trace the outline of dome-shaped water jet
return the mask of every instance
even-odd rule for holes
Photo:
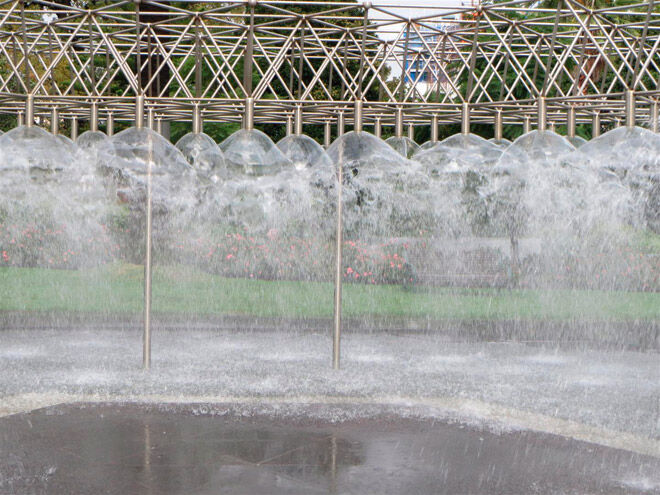
[[[190,165],[201,174],[216,183],[219,179],[226,179],[228,175],[224,155],[219,147],[211,137],[204,133],[191,133],[182,136],[176,144],[176,148],[179,149]]]
[[[405,136],[399,137],[393,136],[384,141],[389,145],[396,151],[404,157],[406,158],[410,158],[419,150],[420,146],[411,139]]]
[[[319,166],[322,167],[331,167],[332,163],[329,157],[323,148],[314,140],[308,136],[304,135],[289,135],[280,140],[277,144],[277,146],[284,156],[289,159],[297,170],[301,170],[306,168]]]
[[[290,166],[291,162],[287,159],[267,135],[256,129],[249,130],[241,129],[230,136],[219,145],[224,155],[227,166],[249,175],[271,175],[276,173],[283,167]]]

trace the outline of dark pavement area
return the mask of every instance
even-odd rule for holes
[[[199,405],[80,404],[56,406],[0,418],[0,494],[250,494],[306,494],[325,493],[348,494],[613,494],[660,493],[660,459],[546,434],[518,431],[497,433],[460,424],[399,417],[390,414],[337,422],[318,420],[304,414],[297,416],[266,415],[230,404]]]

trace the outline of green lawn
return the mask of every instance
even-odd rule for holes
[[[344,284],[343,311],[346,316],[366,315],[440,319],[609,319],[620,320],[660,318],[660,293],[609,292],[595,291],[556,291],[440,288],[411,290],[398,286],[375,286]],[[153,281],[153,307],[155,312],[206,315],[213,314],[298,317],[331,317],[333,305],[333,285],[329,283],[266,281],[224,278],[203,273],[188,267],[156,267]],[[33,268],[0,268],[0,311],[69,311],[115,313],[139,313],[142,309],[142,266],[114,265],[87,271],[74,271]]]

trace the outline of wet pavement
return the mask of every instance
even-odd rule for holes
[[[399,417],[385,412],[348,420],[321,420],[310,415],[263,414],[248,407],[228,404],[168,404],[150,405],[128,404],[84,404],[56,406],[0,418],[0,494],[251,494],[313,494],[317,493],[396,494],[500,494],[581,494],[660,493],[660,459],[546,434],[523,431],[496,432],[455,423]],[[307,408],[328,408],[319,404]]]

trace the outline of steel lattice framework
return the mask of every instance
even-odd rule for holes
[[[238,121],[262,123],[337,124],[393,125],[404,120],[413,125],[452,123],[522,123],[533,118],[541,125],[570,121],[591,122],[593,118],[612,121],[636,118],[638,122],[651,119],[660,95],[660,6],[653,1],[593,10],[574,0],[558,0],[556,8],[541,8],[526,0],[458,8],[382,7],[375,3],[273,1],[139,2],[129,1],[107,2],[90,8],[42,1],[13,1],[0,3],[0,112],[63,117],[133,120],[137,101],[144,101],[148,115],[155,119],[186,120],[202,115],[205,121]]]

